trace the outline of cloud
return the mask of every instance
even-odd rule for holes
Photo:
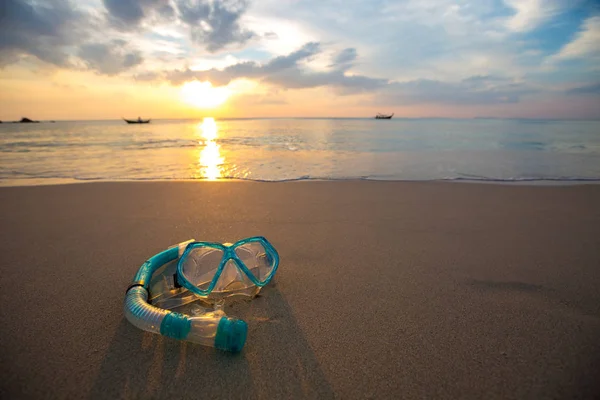
[[[213,53],[221,50],[230,45],[242,45],[255,36],[255,33],[241,26],[240,19],[247,9],[249,4],[247,0],[175,0],[171,3],[171,0],[102,0],[108,13],[110,22],[118,29],[128,31],[137,30],[141,27],[145,29],[155,24],[157,20],[170,21],[176,19],[176,23],[183,24],[189,31],[190,39],[196,44]]]
[[[78,55],[85,63],[88,68],[102,74],[111,75],[115,75],[139,64],[143,61],[141,54],[137,51],[128,50],[126,46],[126,42],[115,40],[109,43],[94,43],[82,45],[79,50]]]
[[[334,58],[334,64],[345,64],[353,61],[357,58],[357,54],[356,49],[352,48],[347,48],[343,50]]]
[[[138,23],[144,16],[144,12],[140,2],[136,0],[104,0],[103,2],[110,15],[117,19],[122,21],[126,23]]]
[[[297,67],[293,67],[269,74],[264,77],[263,81],[269,83],[285,88],[290,89],[315,88],[315,87],[328,86],[339,89],[338,94],[344,95],[375,90],[389,83],[386,79],[372,78],[358,75],[354,76],[350,75],[345,75],[342,70],[338,70],[323,72],[306,71]]]
[[[309,42],[303,46],[298,50],[293,52],[286,56],[279,56],[270,61],[265,67],[265,72],[272,73],[289,68],[294,67],[302,60],[306,59],[317,54],[321,51],[319,43],[313,42]]]
[[[333,58],[333,62],[329,67],[336,67],[346,69],[350,68],[355,60],[357,59],[357,52],[355,48],[346,48],[339,53]]]
[[[208,70],[196,71],[188,69],[167,72],[165,78],[173,84],[178,85],[188,81],[196,79],[202,81],[209,80],[213,85],[218,86],[226,85],[233,80],[240,78],[260,79],[269,74],[276,73],[279,71],[294,67],[301,61],[308,58],[313,55],[317,54],[320,50],[319,44],[310,42],[306,44],[298,50],[293,52],[286,56],[280,56],[274,58],[266,64],[262,65],[252,61],[247,61],[231,65],[223,69],[219,69],[213,68]]]
[[[110,19],[113,24],[122,29],[128,30],[136,27],[146,18],[150,15],[156,15],[162,18],[167,19],[171,18],[175,16],[175,11],[168,0],[103,0],[104,5],[109,14]]]
[[[375,0],[371,3],[351,0],[344,3],[313,0],[285,2],[271,0],[214,0],[0,0],[0,65],[16,62],[25,56],[64,68],[79,69],[83,66],[98,74],[117,75],[125,71],[137,81],[169,82],[174,85],[193,80],[210,81],[217,87],[241,79],[264,83],[267,89],[280,90],[322,87],[341,95],[360,93],[374,94],[375,101],[390,104],[453,104],[466,105],[516,103],[535,91],[534,84],[569,101],[580,101],[574,95],[581,94],[582,101],[597,93],[598,85],[575,86],[597,82],[595,74],[600,67],[600,21],[596,1],[586,0]],[[558,80],[560,88],[552,89]]]
[[[414,0],[361,2],[357,1],[346,2],[342,8],[339,2],[329,2],[313,0],[298,2],[270,2],[253,5],[253,11],[258,6],[268,15],[294,15],[294,20],[307,31],[316,33],[321,41],[329,41],[355,48],[361,56],[360,65],[355,66],[355,70],[365,75],[373,75],[405,80],[422,78],[439,79],[456,79],[475,74],[496,72],[495,60],[489,62],[490,68],[475,65],[475,60],[495,57],[507,63],[512,54],[508,54],[507,48],[515,46],[514,42],[509,41],[505,24],[507,9],[502,4],[502,0]],[[497,67],[500,71],[504,66]]]
[[[582,25],[582,29],[578,32],[573,41],[567,44],[555,55],[551,57],[550,61],[556,61],[579,58],[590,57],[600,57],[600,16],[595,16],[587,19]]]
[[[594,83],[594,84],[583,86],[572,88],[565,91],[566,94],[571,95],[600,95],[600,83]]]
[[[561,9],[560,3],[556,0],[504,0],[507,6],[511,8],[516,12],[512,17],[508,19],[506,25],[509,30],[517,32],[522,32],[531,31],[544,22],[558,13]]]
[[[103,42],[93,38],[99,36],[95,31],[100,31],[105,36],[114,36],[108,27],[99,25],[99,21],[90,13],[78,8],[68,0],[48,0],[43,2],[22,0],[7,0],[2,6],[2,20],[0,24],[0,64],[17,62],[22,55],[31,55],[42,61],[64,68],[80,68],[82,63],[88,68],[101,74],[114,75],[140,64],[143,60],[142,54],[136,50],[128,49],[126,42],[119,39]],[[133,18],[135,14],[126,14]]]
[[[222,69],[212,69],[201,71],[193,71],[189,69],[169,71],[163,76],[175,86],[191,80],[209,81],[216,86],[226,85],[233,80],[244,78],[257,80],[288,89],[311,88],[323,86],[329,86],[339,89],[339,94],[346,94],[374,90],[387,84],[389,80],[356,75],[347,75],[343,67],[328,71],[314,71],[306,68],[301,64],[322,51],[319,43],[311,42],[306,44],[299,49],[285,56],[279,56],[262,65],[251,61],[238,63]]]
[[[524,95],[536,92],[531,86],[506,77],[494,75],[484,75],[472,76],[457,82],[446,82],[438,80],[419,79],[403,82],[391,82],[387,79],[347,74],[346,65],[357,57],[355,49],[346,49],[334,57],[336,64],[332,64],[332,69],[324,71],[314,71],[303,64],[322,51],[319,43],[307,43],[302,48],[287,55],[276,57],[264,64],[260,64],[250,61],[235,64],[222,69],[213,69],[201,71],[177,70],[166,73],[165,78],[175,85],[192,80],[209,81],[216,86],[226,85],[231,81],[242,78],[256,80],[286,89],[299,89],[321,87],[331,87],[340,95],[348,95],[369,92],[377,92],[381,102],[391,104],[418,104],[425,103],[458,104],[465,105],[515,103]]]
[[[6,0],[3,6],[2,20],[0,24],[0,61],[16,62],[22,54],[34,56],[40,60],[60,67],[71,68],[78,68],[77,57],[90,69],[102,74],[115,75],[141,63],[143,60],[141,52],[127,49],[126,42],[119,40],[103,43],[92,42],[84,44],[84,40],[90,40],[91,31],[98,28],[96,20],[89,14],[77,8],[68,0],[49,0],[42,2],[19,0]]]
[[[21,54],[32,55],[43,61],[59,66],[69,66],[69,55],[65,48],[79,39],[77,21],[82,16],[68,0],[49,0],[42,3],[20,0],[2,0],[0,20],[0,63],[15,62]]]
[[[264,0],[252,4],[252,16],[258,8],[265,20],[293,15],[295,23],[305,31],[315,33],[314,40],[339,44],[355,48],[361,56],[360,63],[352,70],[364,75],[381,76],[404,81],[422,79],[456,81],[472,75],[485,74],[506,74],[512,76],[531,76],[541,71],[540,65],[544,57],[572,35],[574,26],[593,10],[593,0],[400,0],[396,1],[376,0],[372,2],[350,1],[344,3],[313,0],[287,2]]]
[[[493,76],[474,76],[457,82],[446,82],[424,79],[390,84],[387,88],[383,101],[393,104],[447,104],[470,105],[516,103],[520,101],[521,96],[537,91],[524,83],[514,82],[508,78]]]
[[[242,27],[239,20],[248,8],[248,1],[244,0],[231,1],[223,0],[177,0],[177,7],[181,21],[189,26],[192,40],[196,43],[203,46],[210,52],[216,52],[232,44],[242,45],[255,36],[255,33]]]

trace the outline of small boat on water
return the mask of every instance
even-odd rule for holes
[[[144,120],[139,117],[138,118],[137,120],[131,120],[123,118],[123,120],[129,124],[140,124],[149,123],[150,121],[150,119]]]
[[[393,112],[391,115],[387,115],[379,113],[375,116],[375,119],[392,119],[392,118],[394,114]]]

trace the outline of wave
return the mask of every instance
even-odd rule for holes
[[[530,177],[500,178],[496,178],[452,177],[439,179],[436,180],[453,181],[472,181],[509,183],[526,182],[596,182],[600,183],[600,177],[596,178],[584,177]]]
[[[356,181],[417,182],[435,182],[444,181],[467,182],[496,183],[566,183],[600,183],[600,177],[559,176],[553,177],[519,177],[499,178],[478,176],[472,175],[422,179],[407,179],[396,176],[384,175],[354,176],[317,176],[304,175],[295,177],[275,178],[252,178],[236,176],[225,176],[217,179],[221,181],[279,182],[312,181]],[[86,176],[73,176],[58,174],[52,174],[42,175],[16,171],[9,171],[10,175],[6,176],[6,172],[0,172],[0,183],[5,180],[25,182],[29,180],[43,180],[80,181],[85,182],[138,181],[210,181],[211,179],[203,177],[170,177],[166,176],[130,177]]]

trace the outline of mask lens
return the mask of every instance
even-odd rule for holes
[[[268,250],[259,242],[249,242],[235,248],[236,255],[260,283],[265,282],[272,272],[275,264],[274,258]]]
[[[217,271],[220,263],[223,257],[223,251],[219,249],[206,246],[199,246],[191,249],[182,263],[182,273],[189,282],[203,291],[207,290]]]

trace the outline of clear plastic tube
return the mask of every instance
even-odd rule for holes
[[[124,313],[128,321],[140,329],[150,332],[157,333],[180,340],[184,340],[233,352],[241,351],[245,343],[247,332],[247,324],[241,320],[225,316],[221,313],[208,313],[192,317],[152,306],[147,302],[148,296],[147,290],[141,286],[134,286],[128,290],[125,298]]]
[[[153,333],[160,333],[160,327],[164,318],[169,312],[169,311],[154,307],[147,302],[148,293],[146,289],[140,286],[129,289],[125,297],[124,314],[128,321],[138,328]]]

